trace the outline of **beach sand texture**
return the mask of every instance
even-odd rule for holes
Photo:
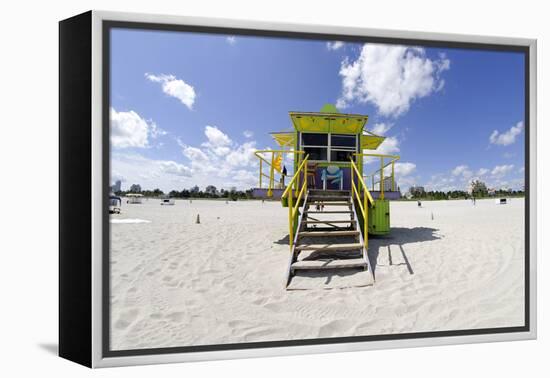
[[[278,202],[244,201],[234,202],[198,200],[177,200],[175,206],[161,206],[158,200],[150,199],[139,205],[128,205],[123,200],[122,215],[111,215],[111,219],[132,219],[131,223],[111,223],[111,349],[116,350],[335,337],[518,326],[524,325],[524,199],[513,199],[508,205],[498,205],[492,200],[478,200],[475,207],[467,200],[426,202],[418,209],[416,202],[391,202],[392,230],[388,237],[370,239],[369,254],[376,278],[375,286],[329,289],[297,290],[284,290],[284,278],[289,256],[288,235],[288,211]],[[151,223],[134,223],[137,218]],[[200,213],[200,224],[195,223]]]

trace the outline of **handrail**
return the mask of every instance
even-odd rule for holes
[[[304,154],[304,151],[296,150],[258,150],[254,152],[254,153],[259,160],[259,188],[262,188],[262,177],[268,178],[267,192],[267,196],[270,197],[272,196],[272,189],[276,186],[274,185],[275,179],[275,171],[281,173],[281,171],[275,167],[275,155],[278,154],[292,153],[294,156]],[[263,167],[264,161],[269,168],[269,174],[263,173]],[[261,155],[263,154],[271,154],[270,159]]]
[[[355,156],[359,156],[376,157],[385,158],[389,158],[397,160],[401,159],[399,155],[380,154],[362,153],[354,153]]]
[[[351,197],[353,202],[357,201],[359,209],[363,217],[363,238],[366,250],[368,247],[368,206],[374,204],[374,201],[369,191],[367,186],[364,181],[362,175],[359,171],[352,157],[351,160]],[[363,193],[363,198],[361,202],[361,198],[360,191],[364,192]],[[357,186],[355,183],[355,177],[353,176],[357,176]]]
[[[391,191],[395,191],[395,162],[401,158],[397,155],[375,154],[369,154],[357,153],[353,155],[360,157],[362,159],[365,157],[369,157],[380,158],[380,168],[376,170],[369,175],[364,176],[373,178],[371,183],[372,185],[371,190],[375,190],[375,185],[379,183],[380,185],[380,198],[384,200],[384,190],[385,192],[384,184],[386,177],[391,180]],[[384,169],[390,166],[391,164],[391,176],[384,176]],[[380,173],[380,179],[375,182],[375,176]],[[388,163],[384,164],[384,159],[392,159]]]
[[[282,199],[286,198],[287,200],[289,212],[289,243],[291,249],[293,245],[295,224],[296,215],[300,206],[301,199],[307,190],[307,184],[308,166],[307,164],[309,155],[306,155],[302,162],[299,166],[290,182],[282,195]],[[297,195],[295,204],[293,203],[294,199],[294,193],[298,193]],[[300,184],[300,176],[303,170],[303,179]]]
[[[352,174],[352,178],[354,173],[357,175],[359,184],[363,187],[366,193],[368,198],[371,203],[374,203],[374,200],[369,191],[367,186],[360,173],[355,163],[352,158],[351,160]],[[353,186],[354,184],[355,186],[354,180],[351,180]]]

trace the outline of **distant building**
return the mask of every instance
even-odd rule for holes
[[[111,191],[115,193],[120,192],[121,190],[121,180],[117,180],[114,185],[111,186]]]
[[[412,186],[409,188],[409,192],[413,197],[418,196],[423,196],[425,193],[425,188],[422,186]]]
[[[140,185],[138,184],[132,184],[130,188],[130,192],[135,193],[140,193],[142,190]]]
[[[384,191],[388,191],[386,192],[392,191],[392,182],[391,177],[386,177],[384,180],[384,186],[383,184],[384,190]],[[397,192],[398,188],[397,182],[395,182],[394,187]]]

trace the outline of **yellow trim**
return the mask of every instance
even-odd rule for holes
[[[384,177],[383,173],[384,165],[384,160],[382,157],[380,160],[380,170],[381,174],[380,179],[380,199],[383,200],[385,199],[384,192]]]
[[[276,172],[280,175],[282,175],[283,161],[283,154],[287,153],[292,153],[296,159],[296,155],[303,155],[305,151],[283,150],[259,150],[254,152],[255,156],[260,160],[259,171],[259,188],[263,188],[262,187],[263,182],[262,177],[266,177],[268,179],[267,192],[267,196],[270,197],[273,195],[273,188],[275,188],[275,178]],[[269,174],[263,172],[264,166],[265,162],[269,170]],[[267,158],[261,155],[261,154],[268,154]]]
[[[360,135],[360,143],[361,151],[366,149],[369,150],[375,150],[383,143],[386,138],[382,136],[375,135],[369,132],[366,132],[369,134],[365,134],[365,133]]]
[[[307,189],[307,181],[308,166],[307,168],[308,155],[306,155],[288,185],[281,198],[287,198],[289,213],[289,242],[290,248],[292,248],[294,236],[296,215],[298,214],[298,210],[303,196]],[[293,204],[295,191],[297,192],[296,203]],[[300,175],[302,171],[304,172],[302,181],[300,184]]]
[[[270,171],[269,178],[269,182],[272,183],[273,183],[274,179],[274,167],[275,155],[276,154],[272,153],[271,158]],[[271,185],[268,189],[267,196],[270,197],[272,196],[272,189]]]
[[[384,169],[391,165],[391,174],[388,179],[391,179],[392,187],[391,186],[392,191],[395,191],[395,162],[401,158],[397,155],[371,154],[356,153],[355,156],[362,159],[365,157],[369,157],[380,158],[380,168],[369,175],[364,175],[365,178],[372,177],[372,183],[371,190],[374,190],[376,184],[380,183],[380,199],[384,199],[384,190],[385,192],[384,183],[385,179],[384,173]],[[380,180],[375,182],[375,175],[380,173]],[[392,160],[384,164],[384,159],[390,159]]]
[[[395,160],[392,160],[391,164],[392,166],[392,175],[391,173],[392,181],[392,191],[395,191]]]
[[[302,132],[327,133],[330,132],[340,134],[361,134],[368,119],[367,115],[333,113],[311,112],[289,112],[293,125],[297,131]]]
[[[359,210],[360,210],[363,217],[363,234],[364,246],[368,251],[368,206],[374,204],[374,201],[369,191],[367,186],[364,181],[362,176],[353,159],[350,159],[351,163],[351,191],[352,201],[356,200],[359,206]],[[358,185],[356,187],[354,176],[357,176]],[[360,191],[364,192],[363,193],[363,203],[361,202],[361,198]]]
[[[370,203],[374,203],[374,200],[369,191],[367,185],[366,185],[364,180],[357,167],[356,163],[352,160],[351,161],[351,165],[352,169],[351,172],[353,176],[354,172],[358,177],[359,189],[363,188]],[[354,181],[352,179],[352,184],[355,185]]]
[[[270,133],[271,136],[280,147],[289,147],[294,145],[295,143],[295,134],[294,130],[289,132],[276,132]]]

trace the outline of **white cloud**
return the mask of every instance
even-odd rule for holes
[[[206,126],[205,128],[205,132],[204,132],[208,140],[208,142],[215,146],[226,146],[231,144],[231,139],[224,133],[215,126]]]
[[[461,181],[461,184],[457,184],[454,176],[449,176],[441,174],[432,175],[432,176],[429,182],[425,185],[425,189],[429,191],[444,191],[444,192],[457,189],[465,190],[467,183]]]
[[[485,176],[486,174],[490,172],[489,169],[484,168],[480,168],[476,173],[476,175],[482,177],[480,176]]]
[[[407,176],[413,173],[416,169],[416,164],[408,162],[396,162],[395,165],[394,169],[395,171],[395,175],[398,177],[402,177]]]
[[[326,45],[328,50],[337,50],[343,47],[344,46],[344,42],[340,41],[335,41],[331,42],[327,42],[327,44]]]
[[[249,130],[245,130],[244,132],[243,130],[243,135],[247,138],[251,138],[255,135],[254,134],[253,132]]]
[[[515,126],[513,126],[508,130],[502,133],[497,130],[493,131],[489,138],[490,143],[493,144],[505,146],[512,144],[516,141],[516,139],[521,133],[523,131],[524,125],[523,121],[519,121]]]
[[[226,37],[227,44],[228,42],[230,45],[234,45],[237,41],[235,36],[230,36]]]
[[[513,170],[514,166],[515,165],[497,165],[499,166],[495,166],[493,170],[491,171],[491,175],[497,177],[502,177],[509,173]]]
[[[393,124],[389,123],[376,123],[370,131],[375,134],[377,135],[384,136],[393,126]]]
[[[198,163],[208,162],[209,159],[207,155],[200,149],[195,147],[189,146],[182,146],[182,151],[185,157],[186,157],[193,162],[200,162]]]
[[[378,154],[391,155],[400,151],[399,144],[399,140],[395,137],[386,137],[386,138],[382,143],[376,150],[377,155]]]
[[[151,159],[139,154],[129,153],[114,152],[111,157],[112,172],[117,172],[118,177],[124,177],[124,185],[123,190],[133,184],[140,184],[143,189],[148,190],[159,188],[165,192],[175,189],[180,190],[193,184],[192,171],[189,167],[177,162],[168,160],[159,160]]]
[[[231,151],[230,146],[232,142],[230,138],[224,133],[215,126],[206,126],[204,132],[206,137],[208,141],[202,144],[203,146],[208,148],[212,151],[219,156],[227,155]]]
[[[163,74],[157,75],[146,73],[145,77],[152,82],[161,83],[163,92],[169,96],[177,98],[179,101],[190,109],[192,109],[195,101],[196,95],[194,87],[188,84],[182,80],[177,78],[173,75],[169,75]]]
[[[342,98],[338,98],[335,104],[336,108],[337,108],[341,110],[346,108],[350,105]]]
[[[512,164],[508,165],[496,165],[493,169],[481,168],[475,170],[465,165],[460,165],[445,173],[433,175],[430,181],[425,185],[428,190],[438,190],[442,191],[457,190],[467,190],[471,181],[478,180],[485,182],[488,188],[500,188],[505,186],[509,186],[513,188],[520,189],[523,184],[523,178],[515,178],[509,179],[509,174],[518,172]]]
[[[395,137],[386,137],[382,143],[375,151],[367,150],[363,150],[363,153],[369,154],[370,153],[385,155],[393,155],[400,151],[399,144],[399,140]],[[377,162],[378,164],[381,160],[377,157],[370,157],[366,156],[368,157],[364,157],[363,162],[365,164],[371,164]]]
[[[257,159],[254,154],[256,150],[256,142],[251,140],[244,143],[240,144],[232,140],[229,136],[216,126],[206,126],[204,132],[207,141],[197,147],[187,145],[180,140],[177,141],[182,149],[183,155],[189,160],[189,164],[193,172],[193,179],[199,185],[205,185],[212,184],[220,188],[222,187],[227,188],[234,186],[241,189],[247,189],[257,184]]]
[[[257,175],[247,170],[239,170],[235,172],[235,173],[232,177],[233,182],[235,186],[248,188],[252,187],[257,184],[258,179]]]
[[[252,162],[256,160],[254,153],[256,150],[255,146],[255,142],[246,142],[238,147],[227,155],[226,161],[229,165],[233,167],[244,166],[249,166]]]
[[[451,172],[453,176],[461,176],[464,178],[469,178],[471,177],[473,173],[472,172],[467,165],[460,165],[456,167]]]
[[[124,177],[125,187],[134,184],[140,184],[143,189],[150,189],[159,188],[165,192],[187,188],[197,185],[203,189],[208,185],[214,185],[219,189],[223,188],[228,189],[234,186],[238,189],[245,190],[257,185],[257,165],[254,160],[255,142],[251,141],[242,145],[232,144],[233,151],[228,156],[217,156],[210,147],[198,147],[186,145],[179,141],[186,162],[179,162],[171,160],[159,160],[151,159],[139,154],[115,152],[112,156],[112,172],[116,172],[116,177]]]
[[[173,161],[159,161],[159,166],[161,171],[165,173],[171,174],[179,176],[190,177],[192,174],[192,170],[188,167],[184,165],[177,163]]]
[[[139,114],[132,110],[125,112],[119,112],[112,108],[110,109],[111,145],[116,148],[120,148],[137,147],[144,148],[149,146],[149,138],[156,138],[157,136],[166,134],[166,132],[156,126],[154,122],[143,119]]]
[[[342,80],[342,94],[337,103],[338,108],[346,108],[351,102],[366,103],[371,103],[377,107],[379,113],[385,116],[392,116],[396,117],[407,112],[414,100],[427,96],[443,88],[445,82],[440,78],[441,73],[450,68],[450,60],[441,54],[437,60],[433,60],[426,57],[425,49],[417,47],[395,46],[376,44],[364,44],[360,55],[355,62],[346,58],[342,63],[340,73]]]

